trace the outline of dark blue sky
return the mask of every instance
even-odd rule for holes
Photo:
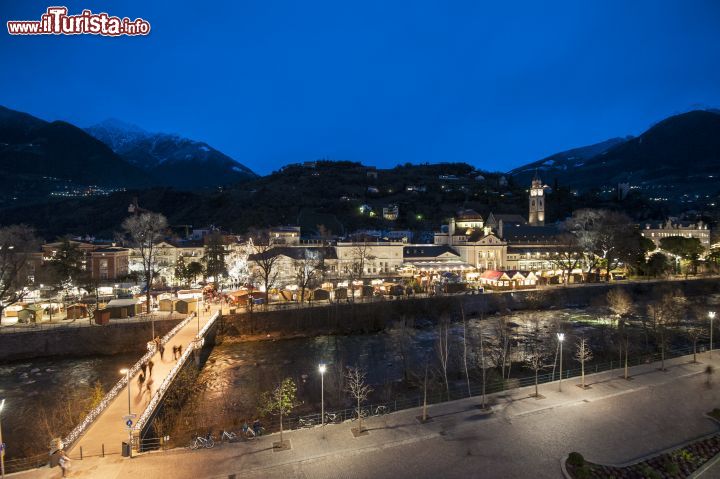
[[[307,1],[243,0],[206,2],[129,0],[52,2],[0,0],[0,104],[48,119],[63,119],[85,127],[111,116],[156,131],[174,132],[207,142],[262,174],[288,163],[323,158],[352,160],[387,168],[405,162],[464,161],[489,170],[506,170],[561,150],[627,134],[637,134],[664,117],[696,107],[720,107],[720,3],[716,1],[585,1],[553,2],[407,1]],[[48,5],[66,4],[74,14],[85,8],[150,21],[153,30],[149,37],[109,38],[88,36],[10,37],[4,25],[7,20],[38,19]]]

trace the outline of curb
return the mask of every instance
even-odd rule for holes
[[[717,463],[720,462],[720,453],[705,463],[698,469],[689,476],[688,475],[688,479],[694,479],[699,477],[712,467]]]
[[[573,479],[569,474],[566,467],[566,462],[569,457],[569,455],[566,456],[560,460],[560,465],[562,473],[565,479]]]

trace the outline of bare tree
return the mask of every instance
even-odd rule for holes
[[[358,367],[348,367],[345,377],[346,381],[346,390],[352,399],[356,401],[357,407],[358,427],[356,431],[358,435],[364,432],[362,425],[362,415],[361,404],[366,401],[369,395],[373,390],[366,382],[366,372]]]
[[[577,343],[576,347],[575,358],[581,365],[581,386],[584,390],[586,388],[585,379],[585,363],[593,358],[592,352],[589,346],[586,338],[580,338]]]
[[[163,237],[168,225],[166,217],[162,214],[150,212],[144,212],[129,217],[124,220],[122,224],[123,228],[129,236],[134,246],[140,253],[144,277],[146,285],[146,310],[149,315],[151,312],[151,296],[152,280],[155,272],[157,255],[156,248],[157,244]]]
[[[508,361],[511,344],[511,333],[507,318],[503,316],[499,316],[493,324],[493,330],[491,336],[491,340],[488,349],[489,358],[493,365],[501,371],[501,376],[505,379],[506,364]]]
[[[415,332],[412,326],[413,318],[403,315],[400,319],[388,332],[394,339],[403,364],[403,377],[406,383],[409,379],[410,364],[410,354],[413,349],[414,342],[413,337]]]
[[[485,348],[484,346],[485,340],[482,328],[482,322],[483,318],[482,315],[478,323],[478,330],[480,349],[480,364],[482,380],[482,396],[481,409],[487,409],[486,394],[486,375],[485,352]]]
[[[693,346],[693,363],[697,363],[697,344],[700,338],[704,336],[704,329],[693,324],[689,322],[685,322],[685,327],[686,333],[691,342]]]
[[[633,225],[632,220],[623,213],[609,210],[597,209],[583,209],[575,211],[571,217],[564,224],[565,229],[572,232],[576,236],[584,257],[588,273],[592,272],[593,268],[598,272],[603,264],[606,269],[606,280],[610,279],[610,272],[618,266],[620,262],[629,260],[641,252],[641,236]]]
[[[467,389],[468,393],[468,397],[472,397],[470,383],[468,366],[467,357],[468,357],[467,350],[467,331],[466,320],[463,307],[461,301],[460,306],[462,320],[463,332],[463,362],[466,378]]]
[[[633,304],[631,296],[623,289],[616,288],[609,291],[606,296],[608,307],[614,314],[617,317],[615,322],[617,326],[615,333],[615,341],[619,354],[619,365],[622,365],[623,351],[626,357],[626,364],[628,354],[627,347],[629,343],[627,335],[625,331],[625,318],[633,310]],[[626,377],[627,375],[627,363],[626,365]]]
[[[278,263],[280,256],[277,251],[273,251],[274,246],[270,240],[269,232],[265,231],[260,231],[255,234],[255,238],[252,239],[252,248],[254,252],[248,259],[254,263],[256,267],[253,275],[259,279],[265,290],[265,307],[267,308],[269,304],[269,293],[271,288],[275,285],[279,272]]]
[[[301,257],[293,260],[293,266],[296,272],[296,279],[301,292],[300,299],[301,304],[305,301],[306,295],[306,291],[320,284],[325,274],[325,270],[324,253],[319,250],[314,250],[303,248]]]
[[[535,390],[534,397],[540,398],[538,387],[538,377],[539,371],[548,367],[548,362],[549,355],[544,343],[540,328],[538,319],[532,318],[526,339],[525,348],[525,363],[534,373],[534,382]]]
[[[438,321],[438,335],[436,339],[435,350],[440,366],[440,373],[442,374],[446,390],[447,400],[450,400],[449,384],[448,379],[449,351],[449,333],[450,325],[448,316],[442,316]]]
[[[32,229],[24,225],[14,225],[0,228],[0,322],[5,307],[22,300],[28,293],[26,286],[30,284],[31,280],[28,268],[30,257],[39,247],[39,243]]]
[[[667,292],[658,302],[648,305],[647,309],[649,318],[652,324],[654,334],[661,353],[661,370],[665,372],[665,354],[669,336],[677,325],[678,320],[680,313],[676,295]]]
[[[366,240],[361,242],[353,243],[350,253],[350,259],[351,263],[347,269],[347,274],[350,284],[350,290],[353,302],[355,297],[355,293],[354,282],[361,281],[364,277],[367,264],[375,259],[375,256],[371,254],[371,249]]]
[[[563,271],[564,283],[568,284],[573,271],[582,265],[583,257],[583,249],[575,235],[569,232],[565,232],[557,236],[558,250],[551,259],[555,266]]]
[[[616,288],[609,291],[606,295],[608,307],[618,318],[623,318],[631,312],[633,307],[632,297],[624,289]]]

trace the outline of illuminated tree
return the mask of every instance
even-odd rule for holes
[[[26,288],[31,282],[28,267],[30,255],[38,249],[39,243],[32,229],[24,225],[14,225],[0,228],[0,322],[4,308],[22,300],[29,292]]]
[[[525,364],[534,372],[534,386],[535,388],[534,397],[540,398],[538,387],[538,373],[549,366],[548,361],[550,355],[544,343],[538,319],[532,319],[525,343]]]
[[[582,338],[578,340],[576,347],[575,358],[581,365],[581,386],[583,389],[586,387],[585,382],[585,362],[592,360],[593,356],[587,340],[586,338]]]
[[[369,395],[373,390],[366,382],[366,372],[358,367],[348,367],[345,377],[346,383],[346,390],[352,399],[356,401],[357,406],[356,413],[357,411],[358,423],[357,434],[360,434],[364,431],[362,427],[362,415],[361,404],[366,401]]]
[[[250,278],[251,273],[248,261],[248,257],[253,253],[253,242],[251,237],[247,242],[232,249],[227,258],[227,273],[234,285],[239,286],[248,283]]]

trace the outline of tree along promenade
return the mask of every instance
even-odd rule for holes
[[[659,363],[644,363],[630,368],[631,380],[623,379],[618,369],[587,375],[588,390],[575,387],[579,381],[571,374],[559,392],[558,381],[543,383],[540,388],[541,398],[532,397],[534,387],[530,386],[489,394],[492,414],[477,408],[483,402],[478,396],[431,405],[428,410],[431,421],[420,425],[421,407],[416,407],[366,419],[368,435],[354,438],[350,422],[294,430],[286,434],[291,443],[291,451],[273,452],[274,434],[243,442],[218,446],[210,450],[189,451],[185,448],[142,454],[132,459],[123,459],[117,454],[73,460],[74,477],[129,477],[135,475],[157,478],[223,477],[329,477],[470,477],[480,471],[489,477],[561,477],[559,460],[575,449],[589,460],[600,463],[623,463],[719,430],[717,424],[703,415],[720,404],[720,389],[705,372],[707,366],[720,367],[720,353],[716,352],[711,360],[707,352],[699,356],[700,363],[692,363],[692,356],[680,356],[666,361],[666,371],[659,371]],[[18,477],[55,477],[57,472],[45,468],[21,473]]]

